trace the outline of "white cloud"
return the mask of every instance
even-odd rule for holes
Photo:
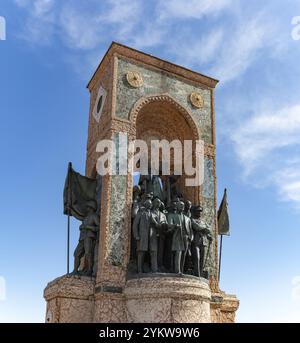
[[[254,174],[260,181],[260,183],[273,183],[277,188],[280,200],[292,202],[297,208],[300,208],[300,159],[297,157],[300,149],[300,104],[291,106],[285,107],[276,111],[270,111],[255,115],[241,124],[234,132],[231,138],[234,144],[236,154],[244,169],[244,175],[247,178]]]
[[[230,81],[235,80],[243,75],[263,54],[271,56],[277,55],[280,56],[280,52],[284,51],[284,45],[281,39],[279,27],[269,16],[262,12],[257,14],[253,18],[246,17],[242,17],[233,12],[229,14],[231,19],[230,23],[219,21],[208,30],[206,26],[201,27],[201,24],[187,27],[183,26],[169,41],[166,45],[169,49],[177,58],[177,63],[185,65],[191,68],[196,68],[206,74],[210,75],[222,81],[219,87]]]
[[[14,0],[14,2],[15,2],[17,6],[21,7],[25,7],[29,5],[27,4],[29,4],[31,0]]]
[[[217,51],[221,45],[223,41],[224,35],[224,30],[222,29],[217,29],[215,30],[205,37],[205,39],[201,39],[197,44],[197,46],[199,54],[199,62],[202,63],[207,63],[213,59],[216,55]],[[202,48],[205,47],[204,49]]]
[[[163,0],[160,0],[158,8],[160,15],[160,19],[173,18],[185,19],[192,18],[198,19],[206,15],[210,14],[214,15],[218,14],[218,13],[231,5],[232,0],[188,0],[190,1],[182,0],[171,0],[167,1]]]
[[[90,13],[83,13],[78,10],[73,9],[72,7],[67,6],[62,9],[60,17],[60,23],[62,35],[63,39],[70,48],[81,49],[92,49],[96,47],[104,38],[104,34],[103,27],[101,24],[101,19],[98,14]]]
[[[263,162],[267,155],[278,149],[296,144],[300,144],[299,138],[300,132],[300,104],[283,108],[273,112],[262,113],[252,117],[246,121],[236,130],[232,137],[236,147],[237,154],[247,171],[251,171],[255,166],[255,165]]]
[[[54,32],[55,26],[55,0],[33,0],[29,1],[23,0],[15,0],[15,3],[22,8],[27,9],[28,15],[24,28],[23,32],[19,35],[24,39],[33,44],[37,43],[41,44],[45,44],[49,43]]]
[[[267,15],[257,14],[251,19],[241,15],[239,11],[240,2],[236,0],[194,0],[188,1],[182,0],[158,1],[150,8],[147,3],[139,0],[117,0],[78,2],[67,0],[63,2],[55,0],[13,0],[21,7],[26,9],[28,14],[23,35],[29,41],[33,43],[49,43],[54,37],[62,41],[67,47],[79,50],[94,50],[103,42],[114,40],[120,41],[137,48],[154,47],[164,45],[165,49],[174,53],[178,62],[192,68],[201,68],[201,71],[220,79],[223,84],[240,76],[255,62],[260,53],[271,46],[274,52],[281,41],[274,39],[274,22]],[[207,27],[202,18],[208,16],[217,19],[213,28]],[[224,16],[224,10],[228,15],[227,20],[221,20]],[[183,20],[186,25],[178,26]],[[222,12],[223,17],[219,16]]]
[[[143,11],[144,5],[142,1],[136,0],[108,0],[109,6],[107,9],[103,9],[100,13],[102,25],[107,25],[111,31],[110,33],[117,39],[123,40],[130,39],[132,35],[137,35],[140,29],[141,30],[143,29],[139,27],[139,24],[143,23],[143,18],[144,14]]]
[[[53,0],[35,0],[33,4],[33,14],[37,17],[42,17],[46,15],[53,10],[54,4],[55,6],[55,1]]]
[[[142,26],[141,24],[141,30],[135,34],[134,34],[130,40],[133,46],[139,49],[147,48],[148,47],[157,46],[163,44],[165,38],[168,32],[168,29],[161,23],[146,23]]]
[[[288,161],[284,167],[274,174],[273,178],[274,182],[278,188],[279,195],[279,199],[285,201],[292,202],[297,209],[300,209],[300,160],[292,162]]]
[[[195,39],[194,35],[189,32],[184,32],[174,41],[170,41],[170,51],[175,55],[177,59],[177,63],[180,64],[192,67],[195,66],[201,66],[214,60],[217,53],[223,44],[224,32],[223,28],[217,28],[212,31],[208,33],[203,33]]]
[[[222,85],[226,82],[234,79],[243,74],[256,59],[259,55],[259,52],[270,46],[271,42],[274,43],[271,38],[274,34],[273,30],[275,29],[267,19],[269,19],[261,15],[256,15],[254,19],[246,20],[247,19],[242,20],[232,32],[227,32],[226,39],[210,70],[218,79],[222,80]]]
[[[111,23],[124,24],[128,25],[131,22],[136,23],[139,18],[140,13],[141,15],[142,3],[137,0],[130,0],[132,1],[124,0],[109,0],[110,7],[103,17],[104,21]]]
[[[27,18],[24,31],[22,37],[33,43],[42,43],[50,41],[54,34],[70,48],[87,50],[96,48],[99,43],[112,37],[117,40],[121,40],[130,39],[137,31],[137,24],[142,21],[142,13],[143,3],[137,0],[108,0],[105,2],[100,2],[93,0],[88,5],[85,1],[75,5],[73,1],[67,0],[63,2],[59,2],[54,0],[33,0],[29,1],[23,0],[15,0],[15,4],[27,10]]]

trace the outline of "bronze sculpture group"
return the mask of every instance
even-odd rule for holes
[[[137,273],[164,273],[191,274],[198,277],[208,278],[208,267],[207,263],[212,239],[211,227],[200,217],[203,209],[200,205],[192,205],[191,201],[184,199],[179,184],[179,177],[173,175],[166,177],[162,180],[159,175],[141,175],[138,184],[133,188],[132,221],[131,260],[136,261]],[[94,199],[82,203],[84,209],[84,216],[80,217],[82,223],[79,228],[80,232],[78,244],[74,252],[74,268],[73,273],[88,276],[95,275],[95,267],[98,253],[97,248],[99,236],[100,216],[100,204]],[[100,198],[100,192],[95,188],[96,198]],[[92,187],[97,187],[98,182]],[[73,203],[74,208],[77,203]]]
[[[164,186],[161,179],[157,175],[151,176],[140,176],[139,184],[133,188],[132,223],[132,234],[134,239],[132,244],[134,251],[132,255],[137,261],[137,273],[144,273],[150,272],[155,273],[159,272],[163,273],[190,274],[200,277],[208,278],[208,270],[207,262],[212,239],[211,229],[201,217],[203,209],[200,205],[194,205],[188,200],[184,200],[178,185],[178,177],[174,176],[170,176],[164,179]]]

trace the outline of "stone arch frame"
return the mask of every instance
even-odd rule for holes
[[[139,114],[146,105],[157,102],[162,102],[167,103],[177,110],[180,115],[182,115],[191,131],[192,135],[191,140],[198,140],[201,138],[200,131],[198,126],[194,120],[190,112],[184,107],[180,104],[172,97],[168,94],[164,93],[165,94],[156,94],[142,97],[136,101],[131,110],[129,115],[129,119],[131,126],[131,135],[130,139],[136,139],[136,126]],[[202,198],[201,193],[202,186],[197,187],[193,188],[193,195],[190,196],[191,200],[197,203],[201,203]]]
[[[135,130],[138,115],[144,106],[151,103],[156,102],[166,102],[174,106],[181,114],[185,118],[191,129],[193,134],[193,139],[198,140],[201,138],[200,134],[199,129],[189,111],[181,105],[173,98],[168,94],[155,94],[157,95],[152,95],[140,98],[133,106],[130,112],[129,119],[132,126]]]

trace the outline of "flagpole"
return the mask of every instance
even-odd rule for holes
[[[69,258],[70,242],[70,215],[70,211],[68,211],[68,217],[67,234],[67,274],[69,274]]]
[[[71,174],[70,172],[72,167],[72,163],[70,162],[69,161],[68,168],[68,214],[67,233],[67,274],[69,274],[70,273],[69,268],[69,264],[70,246],[70,215],[71,197]]]
[[[221,234],[220,242],[220,246],[219,259],[219,266],[218,277],[218,281],[220,281],[221,264],[222,252],[222,246],[223,234]]]

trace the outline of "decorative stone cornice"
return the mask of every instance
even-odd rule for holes
[[[93,86],[97,75],[99,70],[104,69],[104,65],[111,59],[114,54],[123,57],[134,60],[138,63],[144,63],[148,65],[178,76],[190,81],[199,85],[205,86],[211,89],[217,86],[218,80],[183,67],[170,62],[137,50],[115,42],[112,43],[103,58],[98,67],[87,86],[91,90]]]

